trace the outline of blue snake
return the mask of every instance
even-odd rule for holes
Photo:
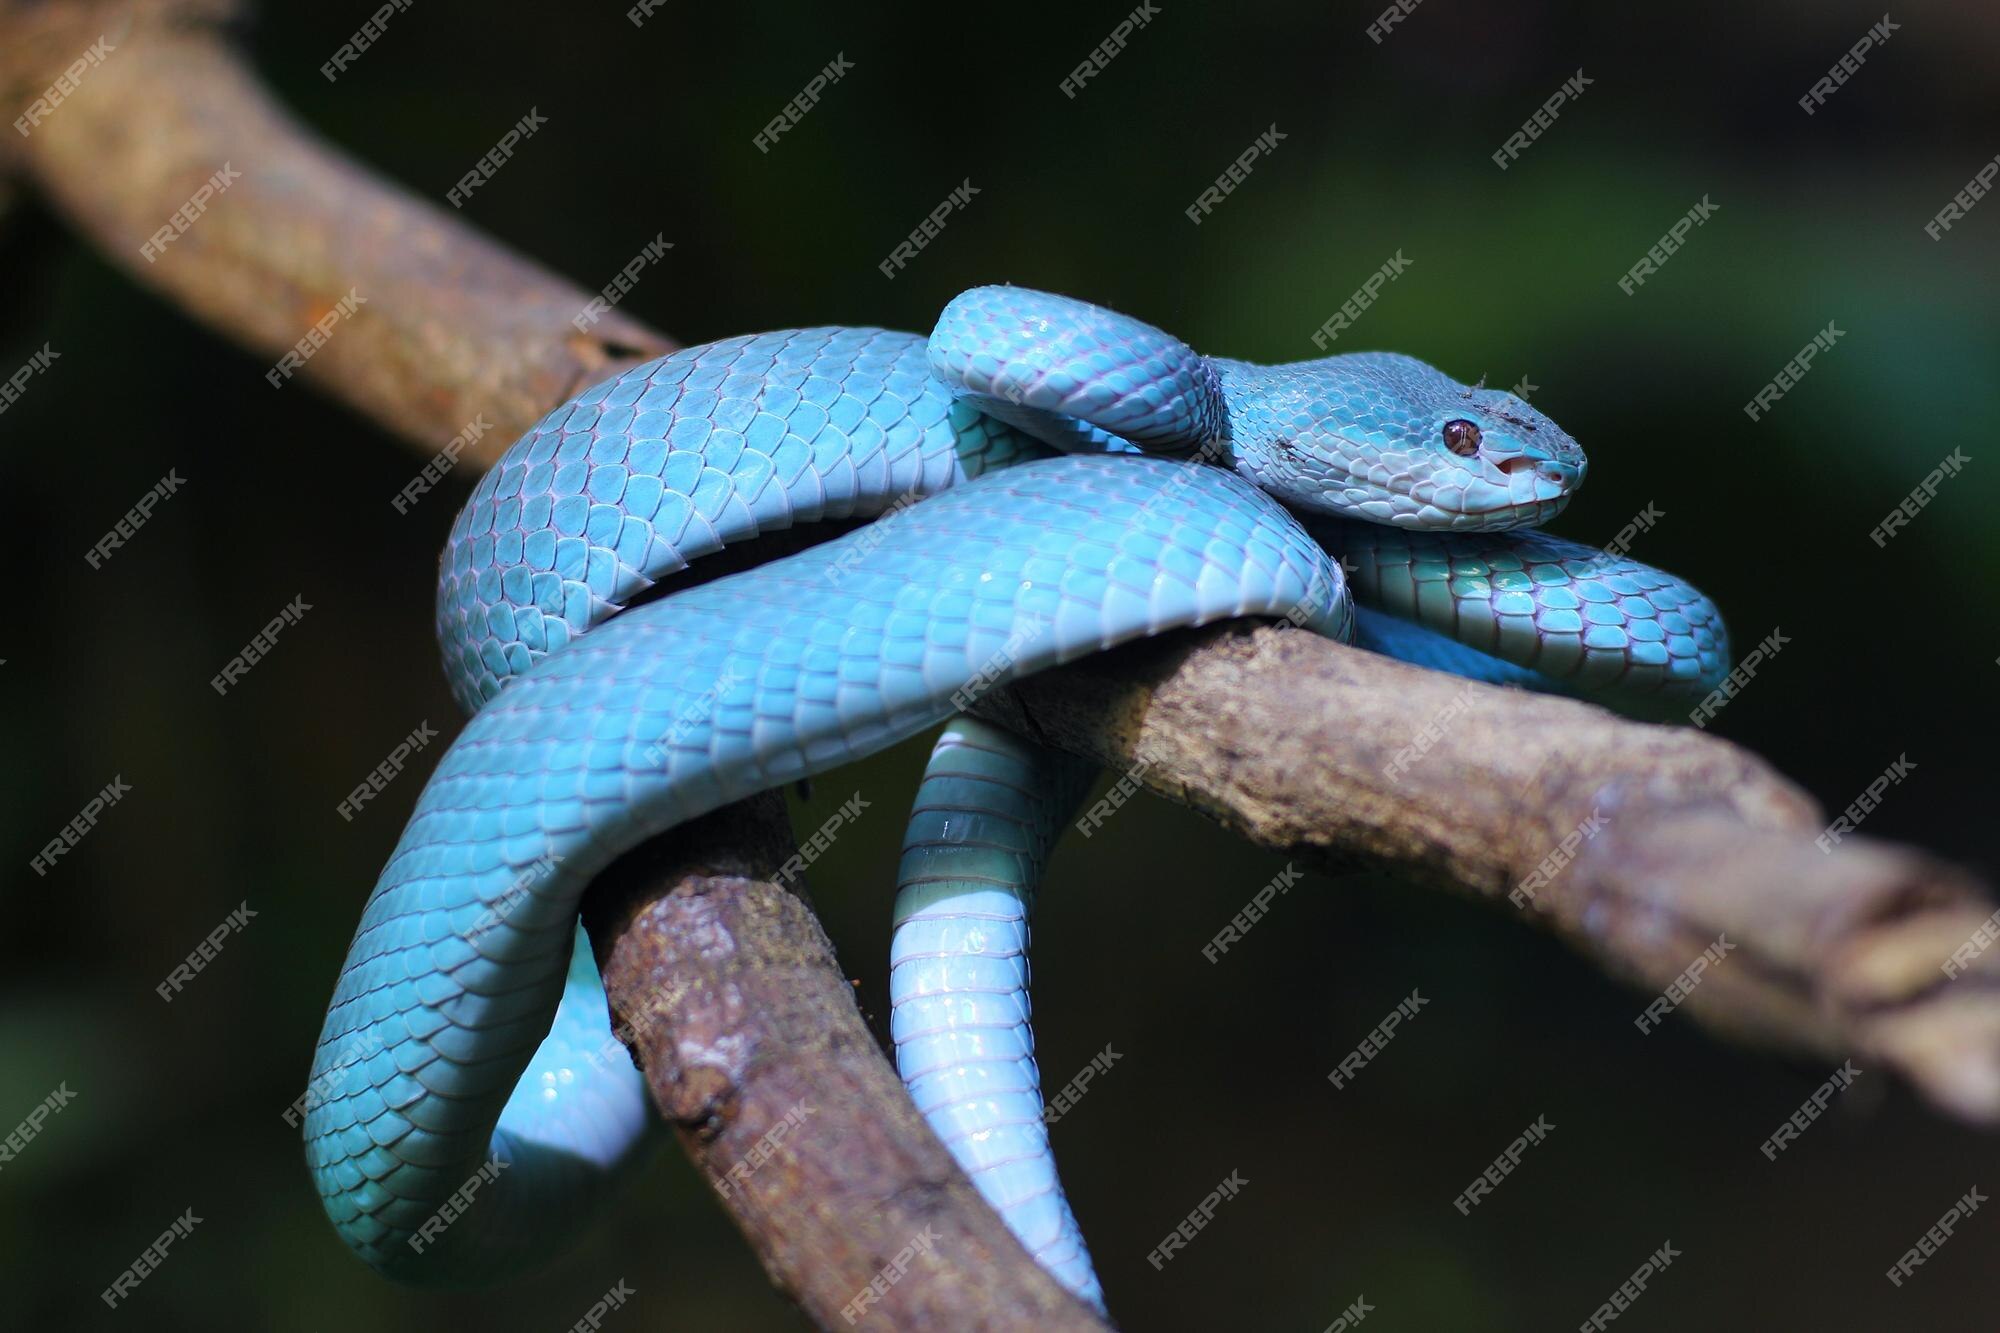
[[[1655,715],[1708,691],[1729,666],[1722,621],[1704,595],[1637,561],[1528,530],[1559,513],[1586,473],[1582,449],[1554,422],[1513,394],[1464,384],[1401,354],[1358,353],[1272,367],[1202,355],[1148,324],[1068,297],[990,286],[954,298],[930,335],[834,326],[732,338],[672,353],[595,385],[539,422],[477,483],[441,558],[437,630],[453,692],[473,718],[439,762],[362,914],[320,1035],[306,1101],[307,1162],[334,1227],[364,1260],[396,1278],[457,1280],[509,1273],[559,1247],[656,1136],[643,1082],[618,1044],[577,910],[590,879],[633,845],[730,802],[839,766],[941,724],[903,845],[892,947],[892,1032],[902,1077],[929,1122],[1027,1249],[1068,1288],[1101,1308],[1102,1295],[1050,1154],[1028,1020],[1028,915],[1040,868],[1095,773],[962,712],[978,692],[1131,639],[1232,617],[1264,616],[1469,677],[1588,694]],[[786,557],[698,583],[690,563],[794,524],[876,519]]]

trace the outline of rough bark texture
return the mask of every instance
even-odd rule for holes
[[[923,1122],[870,1033],[815,916],[799,894],[773,883],[791,847],[782,797],[772,792],[693,822],[625,857],[594,885],[586,920],[596,941],[620,1034],[636,1055],[663,1113],[755,1243],[771,1279],[824,1328],[1094,1330],[1104,1326],[1032,1262],[1021,1272],[1019,1245]]]
[[[378,422],[436,450],[482,418],[487,427],[462,455],[484,467],[550,409],[611,371],[672,349],[674,342],[612,309],[582,332],[571,322],[594,296],[479,233],[445,206],[400,188],[306,132],[277,104],[214,29],[230,6],[212,0],[123,4],[36,4],[0,2],[0,81],[9,107],[27,108],[101,37],[110,48],[24,136],[10,126],[0,137],[0,161],[20,166],[105,257],[209,326],[274,363],[351,295],[360,302],[296,375]],[[240,174],[149,261],[142,249],[223,168]]]
[[[351,290],[367,298],[299,375],[421,449],[439,451],[477,418],[487,429],[460,454],[470,471],[484,467],[545,413],[593,381],[674,346],[669,338],[614,312],[581,335],[571,323],[592,295],[498,245],[440,207],[392,185],[302,131],[268,96],[215,29],[232,7],[208,0],[111,5],[0,3],[0,88],[24,107],[102,36],[113,49],[28,136],[0,135],[0,166],[26,178],[113,261],[234,341],[275,359]],[[719,1195],[775,1282],[823,1327],[848,1329],[850,1307],[874,1329],[1104,1328],[1036,1265],[977,1193],[915,1110],[866,1026],[815,916],[798,896],[767,881],[791,841],[782,801],[772,797],[730,808],[633,855],[607,876],[625,910],[592,909],[611,1002],[663,1112]],[[242,172],[219,203],[168,244],[171,262],[147,263],[140,248],[226,162]],[[813,1113],[775,1144],[764,1136],[807,1104]],[[761,1140],[776,1154],[752,1173],[746,1164]]]
[[[1122,770],[1144,759],[1143,783],[1262,844],[1329,866],[1368,864],[1522,909],[1607,968],[1665,1000],[1721,1033],[1815,1053],[1863,1055],[1892,1065],[1937,1104],[1976,1121],[2000,1119],[2000,951],[1969,950],[1993,909],[1982,884],[1921,852],[1852,838],[1826,853],[1814,845],[1824,819],[1811,801],[1757,758],[1703,733],[1624,722],[1590,706],[1466,683],[1292,632],[1237,627],[1168,637],[1053,672],[991,696],[981,708],[1004,723]],[[350,289],[370,298],[303,375],[410,442],[435,451],[482,413],[491,428],[465,455],[481,466],[583,383],[672,343],[615,313],[583,336],[569,323],[589,296],[306,136],[275,106],[213,30],[222,3],[33,4],[0,0],[0,86],[23,107],[101,35],[119,46],[30,136],[0,135],[0,163],[29,179],[116,262],[234,340],[275,358]],[[1030,1262],[921,1123],[866,1029],[809,906],[770,880],[789,843],[781,802],[770,796],[722,812],[637,852],[609,874],[589,913],[614,1006],[660,1105],[779,1285],[825,1327],[847,1328],[846,1310],[906,1252],[908,1270],[867,1309],[876,1328],[1101,1327]],[[244,171],[221,207],[172,242],[172,264],[146,264],[139,247],[226,161]],[[1691,987],[1687,969],[1714,953]]]
[[[1120,650],[1021,683],[982,702],[980,711],[1017,730],[1138,775],[1151,789],[1212,816],[1250,840],[1328,867],[1374,866],[1526,911],[1571,945],[1669,1005],[1634,1004],[1647,1029],[1679,1011],[1733,1038],[1821,1055],[1855,1055],[1892,1066],[1935,1104],[1976,1122],[2000,1119],[2000,949],[1979,950],[1977,934],[1995,912],[1988,888],[1967,872],[1914,849],[1849,835],[1819,846],[1828,819],[1811,799],[1754,755],[1699,730],[1626,721],[1589,704],[1467,682],[1287,629],[1236,625]]]

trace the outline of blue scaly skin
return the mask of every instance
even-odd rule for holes
[[[551,413],[482,478],[456,524],[440,570],[438,632],[453,690],[474,717],[440,762],[363,912],[315,1053],[305,1132],[308,1162],[333,1224],[363,1259],[398,1278],[449,1280],[506,1274],[560,1246],[651,1137],[643,1082],[611,1038],[602,989],[575,922],[589,880],[627,848],[723,804],[859,758],[950,719],[973,692],[1132,639],[1227,617],[1280,615],[1338,640],[1356,637],[1356,612],[1336,553],[1358,571],[1363,643],[1470,675],[1597,692],[1635,709],[1702,695],[1727,668],[1727,644],[1712,605],[1672,577],[1522,528],[1556,514],[1585,474],[1582,450],[1548,418],[1507,394],[1462,385],[1408,357],[1364,353],[1270,368],[1204,357],[1145,324],[1065,297],[982,287],[952,301],[932,336],[832,327],[736,338],[680,351],[597,385]],[[1102,1299],[1048,1153],[1027,1019],[1027,902],[1054,835],[1084,779],[1077,765],[959,718],[933,753],[900,874],[892,1019],[904,1078],[957,1158],[1031,1251],[1086,1300]],[[797,523],[881,515],[880,521],[790,557],[678,591],[660,586],[699,557]]]
[[[1029,916],[1044,864],[1059,833],[1096,776],[1094,764],[1038,745],[974,717],[953,718],[936,744],[914,803],[899,869],[891,958],[892,1032],[899,1072],[921,1111],[980,1191],[1039,1262],[1074,1292],[1101,1308],[1102,1298],[1079,1227],[1058,1181],[1049,1144],[1029,1016]]]

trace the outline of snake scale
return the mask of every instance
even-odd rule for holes
[[[1237,616],[1285,617],[1312,631],[1472,677],[1589,694],[1654,713],[1708,690],[1729,665],[1721,619],[1700,592],[1636,561],[1527,530],[1558,513],[1586,473],[1582,449],[1551,420],[1512,394],[1462,384],[1407,356],[1365,352],[1273,367],[1204,356],[1150,325],[1067,297],[989,286],[954,298],[930,336],[838,326],[737,337],[675,352],[600,383],[547,415],[483,477],[456,522],[441,564],[437,626],[449,681],[473,719],[440,760],[363,912],[318,1041],[304,1127],[309,1166],[334,1227],[367,1262],[398,1278],[457,1280],[509,1273],[561,1246],[654,1136],[642,1080],[616,1042],[577,908],[591,877],[636,843],[732,801],[838,766],[945,722],[916,798],[899,872],[892,959],[892,1029],[900,1071],[923,1113],[1028,1250],[1073,1291],[1101,1307],[1102,1295],[1050,1155],[1028,1020],[1028,912],[1042,864],[1094,771],[961,713],[970,693],[1142,636]],[[704,582],[675,578],[695,560],[794,524],[876,518],[807,550]]]

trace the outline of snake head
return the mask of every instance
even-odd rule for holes
[[[1389,353],[1358,353],[1267,368],[1220,362],[1231,404],[1231,429],[1239,467],[1295,508],[1407,527],[1464,531],[1481,531],[1540,525],[1557,515],[1584,479],[1587,463],[1580,446],[1548,417],[1511,393],[1462,384],[1415,358]]]

